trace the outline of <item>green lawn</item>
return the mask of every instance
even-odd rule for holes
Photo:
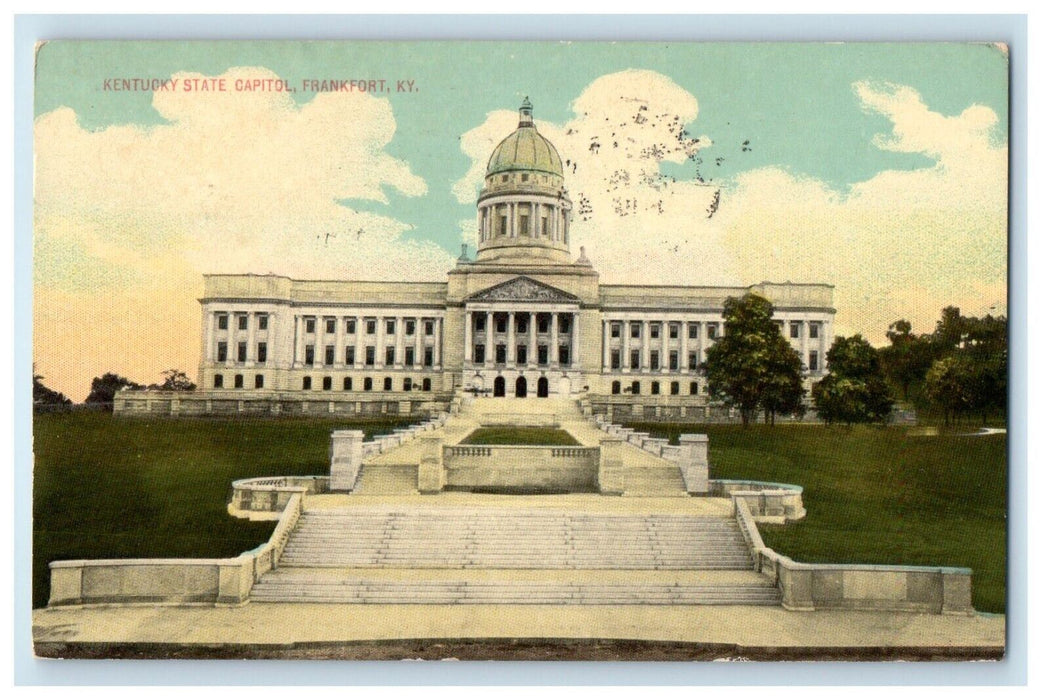
[[[35,465],[33,503],[33,606],[46,606],[49,585],[48,562],[59,559],[149,557],[223,557],[236,555],[262,544],[272,532],[273,522],[254,523],[232,518],[225,511],[232,480],[258,476],[327,474],[330,432],[337,428],[361,428],[369,437],[408,423],[404,421],[362,421],[280,418],[225,420],[197,419],[118,419],[107,413],[71,413],[34,416]]]
[[[676,441],[681,432],[699,432],[709,434],[712,478],[753,479],[796,484],[804,487],[805,520],[786,526],[760,526],[767,545],[799,561],[825,563],[863,563],[962,566],[973,568],[973,603],[978,610],[1002,613],[1005,609],[1006,514],[1006,435],[972,437],[957,435],[908,437],[906,428],[858,426],[852,428],[811,425],[752,426],[631,424],[633,428]]]
[[[570,434],[563,430],[555,428],[531,427],[488,427],[477,429],[465,438],[460,444],[469,445],[534,445],[573,446],[580,445]]]

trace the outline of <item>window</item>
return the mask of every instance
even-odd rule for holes
[[[351,366],[355,364],[355,346],[347,346],[345,349],[345,364]]]
[[[498,228],[497,235],[508,235],[508,218],[506,214],[502,214],[498,216]],[[505,182],[508,176],[503,176],[503,181]]]
[[[312,379],[309,375],[302,378],[302,390],[310,390],[312,387]]]
[[[689,391],[690,395],[698,395],[699,391],[698,392],[699,387],[698,382],[692,381],[694,382],[690,382]]]
[[[335,345],[326,345],[325,348],[325,352],[324,363],[326,366],[330,366],[334,364],[335,356]]]
[[[809,339],[818,339],[820,336],[820,323],[809,323]]]
[[[336,330],[336,319],[332,318],[327,318],[329,319],[325,319],[325,332],[328,334],[334,334]]]
[[[394,335],[396,332],[396,319],[386,319],[385,332],[388,335]]]
[[[640,350],[631,350],[630,355],[630,368],[634,370],[640,369]]]
[[[508,182],[509,176],[505,174],[503,176],[502,174],[501,181],[504,183]]]
[[[559,345],[558,350],[558,360],[559,364],[564,365],[570,364],[569,351],[569,347],[566,345]]]
[[[699,324],[694,323],[690,323],[688,326],[688,335],[689,339],[698,339],[699,335]]]
[[[611,350],[610,355],[610,369],[620,369],[621,358],[619,350]]]
[[[422,390],[427,392],[431,391],[431,378],[424,378],[422,382]]]
[[[537,349],[538,353],[538,364],[542,365],[546,365],[549,361],[548,354],[548,346],[544,344],[545,345],[539,345]]]
[[[238,330],[247,330],[248,326],[248,316],[245,314],[237,314],[237,322]]]
[[[661,328],[661,324],[657,323],[649,323],[650,333],[650,339],[656,339],[660,338]]]
[[[819,363],[819,356],[818,351],[811,351],[809,354],[809,364],[808,369],[814,372],[820,370]]]
[[[677,351],[669,351],[669,368],[671,371],[675,371],[679,369],[679,359]]]
[[[406,347],[404,350],[404,364],[407,366],[414,366],[415,362],[414,351],[414,347]]]
[[[263,363],[267,361],[267,350],[268,350],[266,342],[259,342],[257,345],[257,356],[256,358],[258,362]]]
[[[314,365],[314,345],[305,345],[305,365]]]
[[[432,336],[434,333],[434,321],[424,321],[424,334],[427,336]]]
[[[415,321],[411,319],[405,321],[405,334],[410,336],[415,334]]]
[[[714,322],[715,323],[707,323],[707,335],[708,339],[718,339],[718,323]]]
[[[522,234],[529,236],[531,235],[530,224],[530,218],[527,213],[523,213],[519,215],[519,235]]]
[[[374,366],[375,362],[375,346],[367,346],[365,349],[366,353],[365,362],[366,366]]]
[[[528,329],[528,317],[523,315],[517,315],[515,320],[516,328],[517,333],[526,333]]]
[[[680,335],[680,328],[679,324],[674,323],[669,325],[669,337],[672,339],[678,339]]]
[[[474,357],[473,359],[474,363],[484,363],[485,359],[485,346],[482,344],[478,344],[474,346]]]
[[[356,319],[346,319],[346,327],[345,332],[349,334],[356,334]]]
[[[501,316],[496,318],[496,332],[501,333],[505,333],[507,328],[507,318]]]
[[[621,325],[618,323],[611,323],[610,326],[610,338],[621,338]]]
[[[219,341],[217,345],[217,352],[216,357],[218,362],[225,362],[227,359],[227,343]]]
[[[559,333],[569,333],[571,329],[571,317],[565,317],[558,315],[559,329]]]
[[[495,361],[501,364],[506,362],[506,346],[503,344],[497,344],[495,350]]]
[[[617,395],[621,393],[621,382],[617,380],[612,382],[611,391],[612,395]]]
[[[254,377],[254,385],[255,389],[260,389],[264,388],[264,375],[260,374],[256,374]]]
[[[366,377],[364,380],[364,391],[371,391],[373,387],[373,379],[370,377]]]
[[[790,337],[794,339],[800,338],[801,330],[801,322],[793,321],[790,324]]]
[[[389,366],[395,364],[395,346],[386,346],[385,351],[385,365]]]
[[[538,333],[549,333],[549,319],[546,315],[537,317]]]
[[[651,395],[658,395],[660,392],[660,384],[657,380],[651,383]]]
[[[678,381],[672,381],[670,387],[670,395],[678,395],[680,391],[680,386]]]
[[[268,314],[259,314],[257,317],[257,326],[258,330],[268,330]]]
[[[549,222],[548,217],[542,216],[540,220],[541,224],[541,235],[545,237],[549,237]]]
[[[223,374],[214,374],[213,384],[214,388],[223,388]]]
[[[247,361],[247,344],[244,340],[240,342],[238,342],[237,351],[237,361],[242,363]]]
[[[332,388],[332,379],[329,375],[322,378],[322,389],[325,391],[330,391]]]
[[[527,182],[529,178],[529,174],[525,173],[521,175],[521,181],[523,182]]]
[[[640,381],[633,381],[631,384],[631,393],[638,395],[640,394]]]
[[[641,328],[641,324],[637,322],[630,323],[630,330],[631,338],[640,338]]]
[[[392,391],[392,377],[385,377],[383,380],[383,391]]]
[[[484,331],[486,327],[486,316],[482,314],[474,314],[474,326],[476,331]]]
[[[698,352],[690,352],[688,355],[688,368],[693,371],[698,370],[699,366],[699,361]]]
[[[305,321],[305,331],[307,334],[311,334],[315,332],[315,318],[307,318]]]
[[[652,370],[660,370],[660,351],[650,351],[650,357],[649,368]]]
[[[343,391],[351,391],[353,388],[353,381],[352,377],[343,377]]]
[[[431,346],[429,346],[424,349],[424,366],[428,367],[432,367],[434,363],[434,348]]]
[[[403,380],[402,385],[403,391],[407,392],[412,390],[412,379],[406,376]]]
[[[228,329],[228,316],[225,314],[217,315],[218,330],[224,330]]]
[[[522,344],[517,346],[516,359],[516,364],[527,364],[527,346]]]
[[[376,330],[376,321],[373,319],[368,319],[366,322],[366,334],[370,335],[374,335]]]

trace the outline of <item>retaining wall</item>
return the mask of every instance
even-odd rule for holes
[[[442,447],[442,460],[445,473],[445,485],[449,487],[496,489],[503,487],[510,489],[561,491],[596,490],[598,486],[598,472],[600,448],[569,446],[454,445]]]

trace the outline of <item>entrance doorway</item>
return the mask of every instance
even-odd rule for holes
[[[527,396],[527,382],[524,376],[519,376],[516,381],[515,388],[515,396],[519,398],[523,398]]]
[[[548,397],[549,390],[548,383],[548,379],[545,377],[539,377],[537,385],[537,396],[541,398]]]
[[[505,378],[501,376],[495,377],[493,388],[493,393],[494,397],[505,397]]]

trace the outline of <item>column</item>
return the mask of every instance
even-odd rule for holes
[[[553,354],[548,353],[549,363],[551,367],[557,367],[560,365],[559,356],[559,314],[555,312],[551,314],[551,337],[550,346]]]
[[[394,363],[396,367],[404,367],[404,317],[396,317],[395,324]]]
[[[642,370],[650,370],[650,323],[647,321],[642,321],[641,326],[642,339],[641,366]]]
[[[360,316],[355,316],[355,345],[354,366],[358,369],[362,368],[364,363],[364,353],[363,338],[365,329],[364,326],[364,318]]]
[[[531,237],[537,239],[540,237],[539,214],[539,207],[537,202],[533,201],[531,204],[531,214],[530,218],[531,230]]]
[[[377,316],[376,333],[376,367],[381,368],[385,367],[385,334],[386,320],[381,314]]]
[[[680,343],[679,352],[678,369],[679,373],[684,374],[688,373],[688,323],[687,319],[682,319],[679,323],[679,337]]]
[[[611,369],[611,346],[611,334],[610,332],[611,322],[606,319],[603,323],[603,352],[602,367],[603,371],[607,371]]]
[[[492,367],[494,363],[494,333],[493,312],[489,309],[486,313],[485,367]]]
[[[669,325],[668,321],[664,320],[660,322],[661,324],[661,354],[660,369],[662,373],[667,373],[669,370]]]
[[[483,223],[483,216],[482,209],[478,207],[477,220],[477,225],[479,243],[485,240],[484,236]]]
[[[506,363],[507,367],[512,368],[516,366],[516,322],[515,313],[512,311],[508,313],[507,340],[507,359]]]
[[[561,228],[563,236],[563,241],[566,246],[569,245],[568,230],[568,219],[567,221],[568,214],[567,210],[562,210],[559,216],[560,219],[559,224]]]
[[[293,366],[299,365],[303,362],[304,330],[303,320],[301,314],[294,317],[295,334],[293,356]]]
[[[414,367],[422,367],[424,358],[424,345],[423,341],[424,331],[424,319],[420,317],[415,317],[415,347]],[[436,321],[434,325],[436,331]]]
[[[812,369],[808,367],[809,361],[809,346],[808,348],[809,333],[808,322],[807,318],[803,318],[801,322],[801,343],[802,361],[805,367],[810,371]]]
[[[215,339],[214,337],[215,323],[214,313],[209,310],[204,312],[203,317],[203,322],[205,330],[205,337],[204,360],[210,362],[214,361],[215,355]]]
[[[434,364],[435,368],[441,368],[443,361],[443,317],[438,317],[435,322],[434,360]]]
[[[629,340],[630,324],[628,319],[624,317],[621,321],[621,334],[620,338],[621,344],[621,354],[620,371],[624,372],[630,369]]]
[[[570,351],[572,367],[578,369],[580,361],[580,327],[579,329],[580,315],[577,311],[572,314],[572,338]]]
[[[518,234],[517,203],[515,202],[508,205],[509,215],[509,228],[511,237],[517,237]]]
[[[343,367],[345,363],[345,318],[342,316],[336,316],[335,360],[335,367]]]
[[[473,319],[473,312],[466,312],[464,336],[464,353],[463,366],[467,367],[472,365],[473,358],[472,351]]]
[[[538,343],[536,323],[536,312],[529,312],[529,326],[528,363],[529,367],[535,367],[537,363],[537,349]]]

